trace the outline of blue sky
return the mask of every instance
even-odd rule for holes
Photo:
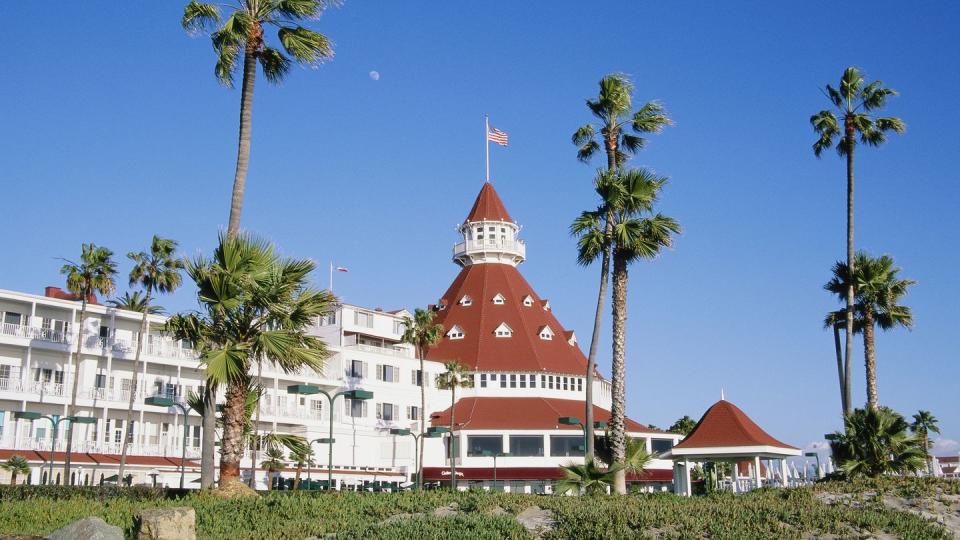
[[[838,304],[821,290],[833,262],[844,255],[844,167],[835,155],[814,159],[808,116],[827,104],[819,89],[852,63],[901,92],[886,111],[907,121],[908,134],[858,154],[857,247],[892,255],[917,284],[905,300],[915,311],[916,329],[878,335],[880,401],[906,414],[927,408],[940,417],[945,439],[960,439],[955,310],[960,294],[957,278],[960,192],[956,170],[960,111],[949,97],[960,81],[956,34],[960,8],[948,2],[851,4],[841,13],[833,2],[806,2],[790,7],[772,3],[615,3],[604,7],[572,2],[400,3],[348,1],[313,25],[334,40],[337,57],[318,69],[296,68],[279,88],[257,80],[253,145],[243,225],[279,244],[285,253],[318,260],[317,284],[325,286],[328,261],[351,268],[338,276],[336,292],[350,303],[388,308],[422,306],[437,299],[458,271],[449,259],[457,222],[463,219],[483,181],[483,114],[510,135],[510,148],[491,148],[494,184],[523,229],[529,252],[522,272],[585,346],[591,330],[597,268],[578,268],[567,225],[578,212],[595,205],[590,184],[595,165],[577,163],[569,135],[590,117],[584,105],[604,73],[625,72],[636,81],[636,102],[661,99],[677,122],[631,162],[671,176],[660,208],[685,226],[674,250],[631,269],[628,350],[628,412],[636,419],[664,426],[686,413],[696,418],[724,393],[780,439],[802,447],[840,426],[832,336],[820,328],[823,315]],[[35,292],[62,282],[56,257],[77,257],[82,241],[106,245],[119,254],[144,248],[154,233],[178,239],[187,255],[210,251],[226,220],[235,156],[239,92],[217,86],[209,40],[187,37],[179,26],[182,2],[153,2],[118,11],[116,2],[88,2],[59,5],[54,18],[44,4],[2,3],[4,71],[0,79],[0,184],[3,188],[0,288]],[[194,307],[193,292],[186,288],[162,301],[169,311]],[[854,398],[864,400],[862,353],[857,347]],[[609,371],[609,339],[601,344],[600,368]]]

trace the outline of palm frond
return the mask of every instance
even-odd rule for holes
[[[278,33],[279,40],[286,51],[299,62],[310,65],[317,65],[333,57],[334,53],[330,42],[324,35],[304,27],[299,26],[294,28],[281,27]]]
[[[185,6],[183,16],[181,20],[182,27],[190,34],[195,34],[206,31],[220,22],[220,12],[218,7],[213,4],[195,1],[191,1]]]

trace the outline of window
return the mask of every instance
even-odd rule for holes
[[[551,307],[550,308],[550,303],[548,300],[544,300],[543,303],[543,309],[546,311],[550,311]]]
[[[378,380],[386,382],[399,382],[399,370],[396,366],[388,365],[377,365],[377,376]]]
[[[367,363],[359,360],[351,360],[350,366],[348,372],[348,377],[359,378],[366,378],[367,372]]]
[[[397,406],[389,403],[377,403],[377,419],[385,421],[393,421],[397,419],[396,416]]]
[[[519,388],[526,388],[527,375],[525,374],[520,374],[519,377]]]
[[[16,325],[20,325],[23,317],[20,313],[10,312],[5,312],[3,315],[3,323],[7,324]]]
[[[135,429],[136,421],[131,421],[128,426],[127,433],[127,443],[133,443],[134,441],[134,433]]]
[[[54,383],[57,384],[63,384],[64,380],[64,371],[60,370],[58,370],[54,372]]]
[[[584,455],[584,441],[582,435],[575,436],[559,435],[550,435],[550,455],[557,457],[580,457]]]
[[[545,326],[540,329],[539,335],[540,339],[545,340],[552,340],[554,333],[549,326]]]
[[[447,460],[451,456],[450,441],[452,440],[454,441],[453,446],[453,455],[459,457],[461,452],[460,435],[455,435],[451,437],[444,437],[444,449]]]
[[[411,384],[416,386],[420,386],[425,382],[428,388],[429,386],[429,377],[425,381],[422,373],[421,370],[411,370]]]
[[[503,452],[503,437],[499,435],[481,435],[476,436],[467,436],[468,456],[483,456],[485,452],[497,453],[498,454]]]
[[[358,418],[365,418],[367,415],[367,411],[368,407],[366,401],[362,400],[344,399],[345,409],[345,414],[347,417]]]
[[[527,307],[533,306],[534,302],[534,301],[531,295],[528,295],[524,297],[523,301],[523,305]]]
[[[536,388],[536,375],[532,374],[531,374],[529,379],[530,387],[531,388]]]
[[[512,329],[504,322],[497,327],[494,332],[495,336],[499,338],[504,337],[512,337]]]
[[[106,374],[95,374],[95,388],[100,389],[104,389],[106,386]]]
[[[362,327],[369,328],[373,328],[373,314],[364,312],[358,311],[354,312],[355,318],[355,325]]]
[[[544,437],[540,435],[509,435],[509,441],[510,455],[520,457],[535,457],[544,456]]]
[[[468,306],[472,305],[472,298],[468,295],[464,295],[459,301],[458,303],[462,306]]]
[[[577,381],[577,390],[578,392],[582,392],[583,390],[583,380],[582,378],[578,378]]]
[[[10,378],[11,370],[9,365],[0,365],[0,379],[8,379]]]
[[[417,406],[407,406],[407,420],[420,420],[420,408]]]
[[[480,376],[480,387],[482,388],[486,388],[487,386],[487,374],[485,373],[481,373]]]
[[[189,438],[188,445],[195,448],[200,447],[201,443],[201,426],[198,425],[194,426],[188,426],[188,431],[191,435]]]
[[[510,374],[510,388],[516,388],[517,386],[516,374]]]
[[[320,326],[336,325],[336,311],[330,312],[325,313],[320,316],[319,321]]]
[[[108,338],[109,336],[109,328],[110,327],[101,325],[99,328],[99,337],[102,338]]]
[[[503,305],[505,302],[505,298],[501,293],[497,293],[493,298],[492,300],[495,305]]]
[[[396,334],[401,335],[405,333],[406,327],[404,321],[400,320],[393,320],[393,333]]]
[[[500,388],[506,388],[507,386],[507,378],[506,374],[501,374],[499,380],[500,378]]]
[[[551,375],[549,377],[549,389],[554,389],[554,377],[555,376]]]
[[[540,387],[543,388],[547,388],[547,376],[545,375],[541,375],[540,380]]]
[[[454,325],[446,334],[448,338],[453,339],[463,339],[464,333],[462,329],[458,325]]]
[[[563,390],[568,390],[568,377],[563,377]]]
[[[667,451],[672,448],[674,443],[672,439],[657,439],[655,438],[651,440],[651,448],[652,452],[659,454]]]
[[[311,413],[315,416],[320,416],[322,412],[322,408],[323,402],[320,400],[310,400],[310,407]]]

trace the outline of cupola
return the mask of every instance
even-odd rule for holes
[[[487,182],[480,191],[470,212],[459,228],[462,240],[453,247],[453,261],[462,267],[483,263],[501,263],[516,266],[525,260],[525,243],[518,238],[519,228],[506,210],[499,196],[491,183]]]

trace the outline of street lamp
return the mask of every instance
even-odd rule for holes
[[[506,457],[510,454],[503,452],[495,452],[487,450],[482,452],[482,455],[488,457],[492,457],[494,466],[493,469],[493,487],[496,491],[497,477],[497,457]]]
[[[179,488],[184,490],[185,466],[185,460],[189,426],[187,421],[189,409],[184,404],[169,398],[160,396],[150,396],[145,399],[145,404],[160,407],[176,407],[182,412],[184,417],[183,421],[184,429],[182,447],[182,454],[180,466],[181,471]]]
[[[55,415],[51,416],[43,415],[40,413],[25,411],[18,411],[14,413],[15,419],[22,419],[32,421],[43,418],[48,420],[52,423],[53,433],[49,463],[48,484],[52,482],[53,464],[56,439],[60,422],[64,421],[68,421],[68,429],[72,429],[72,424],[92,424],[97,422],[97,418],[92,416],[59,416]],[[69,478],[64,478],[64,482],[69,482]],[[68,447],[68,457],[70,450]]]
[[[804,452],[804,457],[816,458],[816,476],[819,480],[820,476],[820,460],[818,452]]]
[[[405,428],[391,428],[389,433],[393,435],[408,436],[413,437],[415,445],[414,454],[415,467],[417,472],[417,486],[418,490],[422,488],[422,469],[419,460],[419,446],[421,438],[436,438],[441,437],[443,432],[448,431],[448,428],[443,428],[445,431],[440,431],[435,428],[431,427],[427,432],[419,434],[413,432],[409,429]]]
[[[292,385],[287,387],[287,394],[310,395],[321,394],[327,398],[330,406],[329,438],[328,461],[328,489],[332,489],[332,471],[333,444],[335,440],[333,436],[334,410],[334,403],[337,397],[343,396],[347,399],[356,400],[368,400],[373,398],[373,392],[362,390],[347,390],[338,392],[332,395],[316,386],[304,384]],[[323,439],[318,439],[316,442]]]

